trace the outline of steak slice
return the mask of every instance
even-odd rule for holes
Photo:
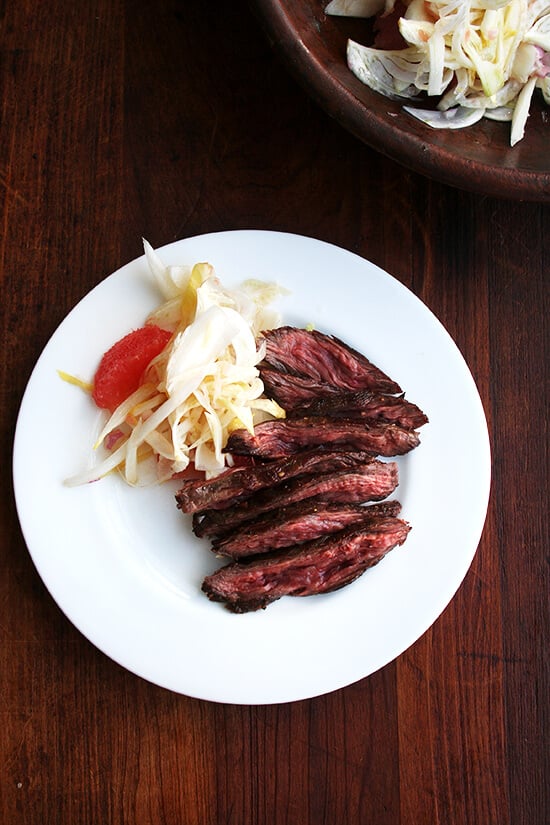
[[[242,527],[223,538],[215,539],[212,548],[216,553],[236,559],[243,558],[302,543],[357,525],[365,525],[370,524],[383,517],[399,515],[401,504],[396,500],[365,506],[358,504],[341,504],[327,503],[314,499],[301,502],[276,510],[245,523]]]
[[[297,407],[292,408],[286,407],[287,413],[295,417],[317,416],[367,420],[377,420],[396,424],[407,429],[417,429],[428,422],[427,417],[419,407],[404,398],[404,394],[397,395],[379,394],[368,391],[358,391],[319,396],[309,402],[303,402]]]
[[[202,514],[195,514],[193,518],[193,530],[198,537],[209,537],[225,535],[245,522],[272,510],[315,497],[325,502],[358,503],[384,500],[395,490],[398,484],[398,469],[396,463],[374,460],[360,468],[322,475],[313,474],[296,478],[256,493],[232,507],[224,510],[209,510]]]
[[[393,456],[407,453],[419,444],[419,435],[415,432],[389,423],[312,416],[302,418],[264,421],[256,426],[253,434],[243,428],[232,432],[225,448],[225,452],[255,456],[267,459],[281,458],[305,449],[314,447],[337,448],[369,452],[374,455]]]
[[[280,371],[300,375],[305,375],[322,384],[327,383],[333,386],[349,390],[371,389],[379,392],[396,393],[401,391],[399,385],[390,378],[364,356],[335,337],[316,331],[311,331],[290,326],[282,326],[263,333],[266,344],[265,362]]]
[[[269,604],[285,595],[304,596],[325,593],[341,588],[360,576],[365,570],[379,562],[390,550],[404,542],[410,529],[409,525],[400,519],[387,518],[365,528],[347,530],[292,548],[246,562],[233,562],[205,578],[201,587],[211,600],[223,602],[230,611],[240,613],[263,609]]]
[[[176,493],[177,506],[185,513],[192,513],[208,509],[225,508],[261,489],[272,486],[299,475],[315,473],[327,473],[362,466],[373,459],[368,453],[362,452],[326,451],[311,450],[277,461],[231,469],[209,480],[199,479],[188,479]]]
[[[265,394],[277,401],[281,407],[288,411],[321,397],[336,395],[346,391],[339,387],[333,386],[324,381],[317,380],[311,377],[303,375],[297,375],[281,371],[263,362],[259,366],[260,376],[264,385]]]

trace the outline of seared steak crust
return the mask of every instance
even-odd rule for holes
[[[400,503],[395,500],[382,502],[368,506],[357,504],[339,504],[323,502],[315,499],[296,503],[284,508],[279,508],[244,524],[241,528],[233,531],[228,536],[212,540],[212,548],[216,553],[236,559],[243,558],[302,543],[357,525],[371,524],[382,517],[397,516],[401,508]]]
[[[419,445],[419,437],[416,431],[407,430],[397,425],[383,422],[367,422],[359,420],[319,417],[312,416],[303,418],[266,421],[256,426],[253,434],[244,429],[235,430],[229,437],[225,450],[230,453],[255,456],[267,459],[281,458],[305,449],[316,447],[365,451],[375,455],[388,456],[403,455]]]
[[[361,467],[350,471],[346,470],[328,474],[302,476],[282,483],[272,488],[260,491],[232,507],[224,510],[212,510],[193,516],[193,529],[196,535],[202,537],[209,537],[225,535],[248,520],[256,518],[266,512],[314,497],[323,501],[346,503],[362,503],[382,500],[390,495],[398,486],[398,469],[396,463],[374,460]]]
[[[351,469],[368,463],[373,459],[368,453],[357,451],[352,452],[332,451],[323,452],[311,450],[277,461],[259,464],[249,467],[242,467],[231,469],[209,480],[199,479],[191,479],[184,482],[176,494],[177,505],[184,513],[192,513],[210,509],[219,509],[227,507],[261,489],[270,487],[300,475],[315,473],[329,473],[345,469]]]
[[[297,375],[279,370],[263,362],[259,366],[260,376],[263,382],[266,395],[274,399],[287,411],[291,411],[300,405],[306,404],[320,397],[338,395],[345,391],[341,387],[337,387],[305,375]]]
[[[365,528],[346,530],[290,549],[278,551],[267,556],[243,563],[233,562],[205,578],[201,587],[211,600],[224,602],[227,608],[233,612],[241,613],[264,608],[270,603],[285,595],[304,596],[329,592],[340,588],[357,578],[368,568],[380,561],[390,550],[404,542],[410,528],[408,524],[400,519],[387,517]]]
[[[364,356],[335,337],[316,331],[310,331],[289,326],[284,326],[263,333],[266,343],[266,353],[264,362],[280,371],[300,375],[305,375],[322,384],[326,383],[347,390],[371,389],[379,392],[396,393],[401,391],[399,385],[390,378]]]
[[[429,421],[423,411],[416,405],[405,399],[403,394],[397,395],[379,394],[367,391],[347,392],[320,396],[293,409],[286,408],[287,414],[296,417],[318,416],[353,419],[359,419],[367,421],[376,420],[396,424],[407,429],[417,429]]]

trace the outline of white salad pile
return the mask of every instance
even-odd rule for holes
[[[257,366],[264,356],[264,344],[256,344],[259,332],[280,325],[279,314],[268,306],[284,291],[275,284],[248,280],[235,289],[225,288],[209,263],[200,263],[193,266],[165,266],[148,242],[144,241],[146,260],[165,301],[145,320],[173,333],[167,346],[151,363],[139,388],[115,409],[97,438],[96,449],[106,449],[104,458],[90,469],[67,481],[71,485],[95,481],[118,467],[127,482],[133,485],[167,480],[191,466],[211,477],[225,469],[229,458],[222,451],[232,430],[243,427],[251,430],[260,419],[285,417],[282,408],[263,394],[264,389]]]
[[[417,102],[425,95],[439,98],[435,112],[416,106],[404,106],[407,112],[433,128],[463,128],[483,118],[511,122],[510,142],[513,147],[523,136],[533,94],[536,88],[540,89],[545,102],[550,106],[550,0],[495,0],[427,2],[423,0],[404,0],[405,12],[398,22],[399,31],[407,44],[406,48],[392,51],[366,47],[352,40],[348,41],[347,58],[349,68],[366,85],[392,99],[406,99]],[[393,12],[395,0],[332,0],[325,9],[328,14],[362,17]]]

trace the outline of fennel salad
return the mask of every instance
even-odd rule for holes
[[[103,355],[92,382],[87,383],[61,372],[61,377],[88,390],[97,406],[107,411],[108,418],[97,438],[93,451],[101,456],[91,467],[66,480],[69,487],[95,481],[117,469],[129,485],[158,483],[169,480],[191,469],[211,478],[230,466],[232,458],[222,451],[233,429],[245,428],[251,431],[258,421],[286,416],[284,410],[274,401],[266,397],[257,365],[263,360],[265,344],[257,341],[260,332],[280,325],[279,313],[271,306],[276,298],[287,292],[277,284],[250,279],[231,290],[223,285],[210,263],[167,267],[149,243],[144,241],[145,258],[162,300],[158,307],[145,319],[143,326],[127,334]]]
[[[550,0],[445,0],[433,2],[422,0],[331,0],[324,10],[330,15],[376,18],[375,27],[379,31],[393,29],[393,42],[390,47],[378,48],[376,37],[373,48],[349,39],[347,46],[347,63],[354,75],[367,86],[391,99],[406,101],[405,111],[434,129],[457,129],[469,126],[484,118],[511,123],[510,145],[514,146],[523,138],[533,95],[540,93],[546,105],[550,105]],[[431,110],[414,104],[425,102],[426,97],[437,101],[435,109]]]

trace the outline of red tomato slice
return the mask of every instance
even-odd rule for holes
[[[162,351],[171,337],[171,333],[155,325],[150,324],[131,332],[116,343],[103,355],[95,375],[92,396],[98,407],[112,411],[139,387],[143,374],[152,359]]]

